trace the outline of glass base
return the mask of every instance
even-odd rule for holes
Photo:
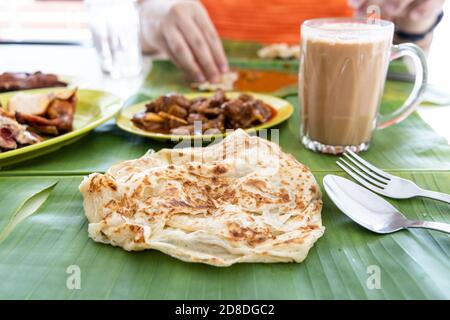
[[[338,155],[344,153],[344,151],[349,150],[353,151],[353,152],[357,153],[361,151],[366,151],[370,146],[370,142],[362,143],[358,145],[328,145],[312,140],[306,136],[302,136],[302,142],[307,149],[317,152],[328,154]]]

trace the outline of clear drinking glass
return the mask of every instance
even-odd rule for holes
[[[381,20],[374,20],[338,18],[334,19],[317,19],[305,21],[301,28],[301,57],[299,73],[299,95],[302,143],[309,149],[323,153],[340,154],[348,148],[356,152],[368,149],[374,131],[392,125],[406,118],[420,102],[426,85],[427,77],[426,59],[421,49],[413,44],[392,45],[394,26],[392,22]],[[380,116],[379,110],[389,62],[408,55],[414,63],[416,77],[412,92],[403,105],[393,113],[385,116]]]
[[[141,47],[139,33],[139,15],[136,1],[132,0],[86,0],[89,17],[89,23],[94,45],[95,46],[102,71],[110,75],[114,78],[133,76],[138,75],[142,69],[142,62]]]

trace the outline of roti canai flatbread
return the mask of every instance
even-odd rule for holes
[[[110,168],[105,174],[95,173],[85,178],[79,188],[84,197],[84,209],[89,222],[88,232],[92,239],[131,251],[136,250],[155,249],[187,262],[200,262],[218,266],[227,266],[241,262],[302,262],[306,257],[309,250],[324,231],[321,221],[321,192],[310,170],[289,154],[283,153],[278,145],[261,138],[248,135],[244,130],[237,130],[221,142],[204,148],[163,149],[134,160],[125,161]]]

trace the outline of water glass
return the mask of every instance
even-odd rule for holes
[[[114,78],[136,76],[142,71],[142,62],[141,47],[139,33],[139,15],[136,1],[132,0],[87,0],[86,2],[89,18],[89,23],[94,45],[96,50],[102,71]]]

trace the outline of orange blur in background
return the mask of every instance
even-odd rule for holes
[[[207,0],[201,0],[208,12],[220,35],[223,39],[240,40],[246,40],[264,43],[270,43],[285,42],[291,44],[298,43],[301,23],[306,20],[314,18],[333,17],[352,17],[353,11],[348,5],[346,0],[329,0],[325,1],[309,0]]]

